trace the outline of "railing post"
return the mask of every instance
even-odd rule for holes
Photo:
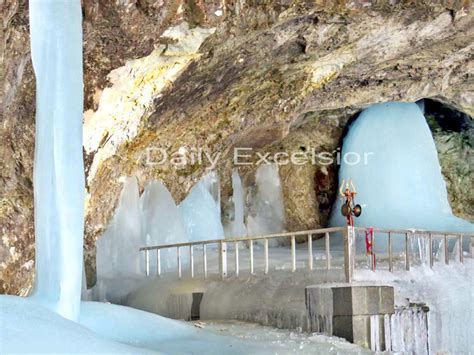
[[[268,239],[264,239],[264,274],[268,274],[269,268],[269,262],[268,245]]]
[[[449,247],[448,238],[447,234],[444,234],[444,248],[445,260],[445,264],[448,265],[449,263]]]
[[[463,257],[463,235],[460,235],[459,238],[459,260],[462,264],[464,260]]]
[[[410,269],[410,255],[409,240],[408,233],[405,233],[405,265],[406,271],[409,271]]]
[[[432,234],[430,232],[428,236],[429,248],[429,258],[430,268],[433,268],[434,263],[433,252],[432,238]]]
[[[222,241],[220,243],[220,258],[219,256],[220,272],[221,278],[223,279],[227,277],[227,243]]]
[[[194,258],[193,245],[190,245],[189,249],[190,257],[190,270],[191,278],[194,278]]]
[[[371,252],[370,256],[371,260],[371,267],[373,272],[377,271],[376,270],[376,264],[375,247],[375,232],[372,232],[371,235]]]
[[[207,248],[206,244],[202,244],[203,246],[203,267],[204,279],[207,279],[207,273],[208,275],[207,266]]]
[[[308,248],[308,268],[309,270],[313,270],[313,256],[312,239],[312,235],[310,234],[308,234],[308,242],[307,240]]]
[[[331,263],[330,244],[330,235],[327,231],[325,234],[325,245],[326,263],[326,269],[329,270],[331,269]]]
[[[346,282],[351,283],[352,281],[354,268],[355,264],[354,245],[355,232],[354,227],[347,226],[343,229],[344,241],[344,266],[345,276]]]
[[[239,275],[239,242],[235,242],[235,274],[237,278]]]
[[[181,278],[182,276],[181,263],[181,259],[180,248],[178,245],[177,250],[177,256],[178,272],[178,278]]]
[[[388,232],[388,242],[389,260],[389,271],[392,272],[393,272],[393,262],[392,245],[392,241],[391,232]]]
[[[157,249],[157,275],[160,276],[161,276],[161,249]]]
[[[253,240],[250,240],[249,246],[250,258],[250,274],[252,275],[254,273],[254,269],[253,250]]]
[[[295,272],[296,268],[296,254],[295,243],[296,245],[295,237],[293,234],[291,237],[291,248],[292,266],[292,272]]]
[[[150,272],[149,255],[149,250],[145,250],[145,262],[146,276],[149,276]]]

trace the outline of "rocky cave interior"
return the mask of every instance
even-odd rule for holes
[[[231,192],[232,147],[248,147],[260,152],[317,150],[333,152],[340,146],[348,126],[361,110],[375,103],[389,101],[423,101],[427,120],[432,132],[454,215],[474,222],[474,192],[472,188],[473,102],[471,42],[474,18],[461,6],[420,5],[412,7],[401,4],[388,8],[384,2],[367,8],[353,8],[344,1],[332,6],[310,5],[297,1],[290,5],[277,2],[227,2],[224,16],[216,15],[220,5],[201,1],[170,1],[165,3],[144,1],[103,2],[83,0],[85,75],[85,157],[87,196],[86,209],[85,264],[89,287],[95,283],[95,243],[106,227],[116,206],[123,176],[137,176],[141,190],[148,179],[162,180],[176,201],[180,201],[206,170],[206,166],[188,165],[182,168],[150,167],[145,162],[144,153],[149,146],[157,146],[172,150],[184,146],[201,146],[224,157],[216,169],[221,179],[223,212]],[[5,90],[3,96],[1,190],[0,293],[28,294],[34,277],[34,243],[32,174],[34,143],[34,80],[29,51],[27,5],[21,0],[7,0],[4,42]],[[337,166],[308,165],[280,167],[287,231],[300,230],[326,226],[337,191]],[[255,166],[238,168],[246,187],[254,185]],[[178,74],[169,74],[173,65]],[[117,78],[126,71],[130,73],[123,78]],[[178,27],[178,35],[169,30]]]

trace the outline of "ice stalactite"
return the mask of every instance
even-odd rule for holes
[[[84,209],[84,173],[82,149],[83,76],[82,63],[82,18],[80,1],[63,1],[46,0],[29,2],[31,45],[31,55],[36,78],[36,130],[34,176],[35,226],[36,240],[36,277],[33,297],[65,317],[76,321],[79,317],[82,279],[82,264]]]
[[[187,196],[179,205],[179,210],[185,225],[188,237],[191,242],[203,240],[218,239],[224,238],[224,232],[221,220],[220,205],[218,205],[220,200],[219,193],[214,193],[220,190],[214,186],[219,183],[217,178],[217,183],[210,176],[205,176],[192,188]],[[211,194],[212,190],[215,192]]]
[[[413,228],[446,231],[474,232],[474,225],[453,215],[447,197],[446,185],[442,176],[435,145],[428,125],[418,105],[414,103],[393,102],[374,105],[363,111],[350,127],[348,133],[343,142],[342,159],[339,175],[340,182],[344,179],[352,179],[357,190],[356,201],[364,206],[361,217],[355,220],[358,226],[373,226],[391,228]],[[330,225],[337,226],[345,225],[345,221],[340,212],[341,202],[339,199],[333,210]],[[395,238],[397,243],[402,238]]]
[[[189,241],[186,234],[184,223],[175,202],[167,189],[161,182],[155,181],[149,181],[146,185],[140,200],[142,234],[145,240],[143,244],[149,246],[166,244],[183,243]],[[176,251],[173,249],[166,249],[161,251],[160,259],[162,270],[166,270],[176,265]],[[155,256],[150,259],[150,267],[155,271],[157,266],[157,260]]]
[[[139,199],[139,189],[136,177],[130,177],[125,180],[120,197],[118,206],[111,221],[104,234],[97,241],[97,273],[99,278],[133,277],[138,275],[140,270],[140,259],[139,248],[144,245],[141,235],[141,217]]]
[[[283,194],[277,165],[269,164],[263,164],[258,167],[256,174],[256,187],[249,204],[249,210],[247,220],[247,229],[248,235],[255,236],[282,232],[284,229],[285,218]]]

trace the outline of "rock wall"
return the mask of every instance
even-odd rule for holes
[[[313,164],[310,153],[333,152],[337,150],[348,121],[358,112],[372,103],[395,100],[408,101],[431,98],[469,115],[474,113],[472,43],[474,23],[470,2],[391,3],[382,1],[372,3],[317,1],[308,5],[306,1],[233,1],[211,2],[196,0],[157,1],[127,0],[112,2],[84,0],[85,120],[91,139],[85,158],[88,177],[88,194],[85,243],[88,274],[93,275],[95,239],[102,233],[116,205],[123,176],[136,175],[142,187],[147,178],[162,179],[178,202],[205,171],[208,165],[195,163],[181,166],[147,164],[147,147],[164,148],[169,153],[198,146],[212,156],[220,155],[217,167],[223,183],[223,200],[230,195],[234,147],[252,148],[252,161],[260,160],[256,153],[273,155],[281,151],[296,154],[299,163],[280,167],[289,230],[317,227],[326,223],[335,194],[337,165]],[[29,56],[27,1],[6,0],[3,5],[3,81],[1,141],[1,194],[0,217],[2,229],[0,280],[0,292],[16,293],[32,284],[34,249],[32,186],[32,165],[34,145],[34,79]],[[135,117],[133,135],[126,134],[131,126],[119,123],[137,104],[121,108],[119,122],[107,133],[96,126],[92,117],[98,114],[106,90],[120,96],[120,90],[114,91],[114,75],[122,73],[136,60],[152,55],[161,56],[180,41],[164,34],[166,30],[186,21],[191,29],[215,29],[213,34],[206,38],[194,56],[158,90],[152,85],[163,79],[161,72],[147,78],[150,98]],[[449,189],[455,212],[472,219],[472,210],[466,207],[465,190],[454,188]],[[252,183],[255,165],[239,166],[239,171],[247,185]],[[110,143],[110,134],[122,137],[110,153],[104,154]],[[450,170],[452,165],[441,162],[444,170]]]

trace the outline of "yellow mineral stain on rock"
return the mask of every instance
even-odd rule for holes
[[[133,139],[138,134],[140,124],[145,121],[153,110],[155,98],[166,88],[174,82],[188,65],[192,61],[201,56],[197,52],[204,39],[214,32],[214,29],[203,29],[198,27],[191,29],[184,23],[166,31],[163,36],[177,41],[171,45],[160,45],[148,56],[129,61],[123,66],[112,71],[108,76],[112,86],[104,89],[101,95],[97,112],[87,112],[84,121],[84,147],[87,153],[95,152],[88,176],[88,181],[92,180],[96,174],[102,162],[114,155],[121,145]]]

